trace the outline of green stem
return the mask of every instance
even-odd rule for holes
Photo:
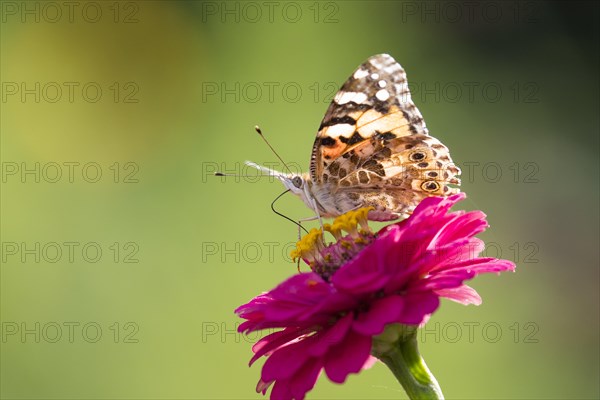
[[[384,346],[386,351],[374,355],[388,366],[402,386],[411,400],[433,400],[444,399],[444,397],[438,383],[433,375],[426,365],[418,350],[416,335],[417,329],[414,330],[389,346]]]

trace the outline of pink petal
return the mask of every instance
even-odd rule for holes
[[[250,361],[251,366],[258,358],[278,348],[296,340],[301,336],[306,333],[306,329],[300,328],[286,328],[285,330],[273,333],[262,338],[251,348],[255,354]]]
[[[324,365],[325,371],[330,380],[337,383],[343,383],[349,373],[358,373],[365,364],[370,355],[372,341],[371,337],[361,335],[351,331],[346,337],[344,341],[333,348],[328,352]]]
[[[457,212],[450,214],[452,217],[440,230],[437,235],[436,242],[446,243],[459,239],[471,237],[484,231],[488,225],[483,212],[479,211],[471,211],[473,212],[463,213]]]
[[[258,393],[262,393],[264,395],[268,389],[274,382],[264,382],[261,378],[257,384],[256,389],[257,394]]]
[[[354,295],[368,293],[372,293],[382,288],[389,279],[389,275],[384,268],[390,264],[384,262],[386,248],[381,249],[386,238],[380,238],[364,249],[352,260],[342,266],[334,275],[331,281],[334,286],[340,290]]]
[[[305,350],[312,356],[322,356],[332,347],[342,342],[352,326],[353,313],[350,313],[338,321],[332,326],[316,334],[310,338],[310,347]]]
[[[409,325],[418,325],[424,322],[428,316],[434,312],[439,306],[439,298],[435,293],[429,292],[424,292],[418,293],[409,293],[404,296],[405,304],[401,315],[396,322],[397,322]]]
[[[291,389],[289,385],[288,381],[276,381],[271,392],[270,399],[275,400],[293,400],[294,398],[291,392]]]
[[[386,324],[397,321],[404,307],[404,301],[402,297],[397,295],[393,295],[375,301],[371,304],[369,310],[363,313],[359,313],[353,324],[353,329],[360,334],[373,336],[380,334],[384,329]]]
[[[303,365],[309,358],[309,355],[304,351],[302,351],[304,346],[304,340],[290,345],[280,348],[267,358],[262,369],[261,378],[264,382],[268,382],[287,379],[294,375]]]
[[[290,390],[294,399],[303,399],[306,393],[312,389],[315,385],[320,373],[323,368],[323,359],[312,359],[311,361],[305,364],[291,380],[290,385]]]
[[[370,355],[367,359],[365,363],[362,368],[363,370],[368,369],[369,369],[379,361],[380,360],[375,357]]]
[[[474,304],[475,305],[479,305],[482,303],[482,299],[474,289],[466,285],[463,285],[455,288],[441,289],[433,291],[438,295],[449,299],[464,305]]]

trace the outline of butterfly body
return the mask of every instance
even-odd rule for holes
[[[370,220],[386,221],[408,216],[422,199],[429,196],[446,196],[458,192],[459,179],[460,170],[453,164],[447,148],[437,139],[429,135],[421,114],[412,101],[404,70],[390,55],[380,54],[370,58],[362,64],[344,84],[334,98],[326,113],[314,142],[309,173],[300,175],[282,173],[252,163],[248,164],[280,179],[286,188],[301,198],[308,207],[321,217],[335,217],[354,209],[370,206],[374,208],[368,215]]]

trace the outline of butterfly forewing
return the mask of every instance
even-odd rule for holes
[[[458,192],[457,188],[447,185],[460,183],[457,177],[461,172],[452,162],[447,148],[439,141],[429,135],[421,114],[412,101],[404,70],[391,56],[383,54],[371,57],[356,70],[343,85],[332,101],[319,128],[311,156],[310,177],[317,202],[323,206],[323,214],[333,216],[361,206],[372,206],[376,209],[369,214],[369,218],[380,220],[394,219],[409,214],[424,197],[435,195],[447,195]]]

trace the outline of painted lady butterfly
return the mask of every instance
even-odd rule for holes
[[[315,212],[317,217],[335,217],[353,209],[369,206],[375,207],[369,214],[369,220],[385,221],[408,216],[422,199],[429,196],[445,196],[459,192],[458,188],[449,185],[459,185],[459,168],[454,165],[450,157],[448,148],[429,134],[421,114],[412,101],[404,69],[388,54],[379,54],[371,57],[353,73],[334,97],[319,128],[311,156],[310,172],[301,175],[278,172],[250,162],[246,163],[282,181],[285,187],[298,196]]]

